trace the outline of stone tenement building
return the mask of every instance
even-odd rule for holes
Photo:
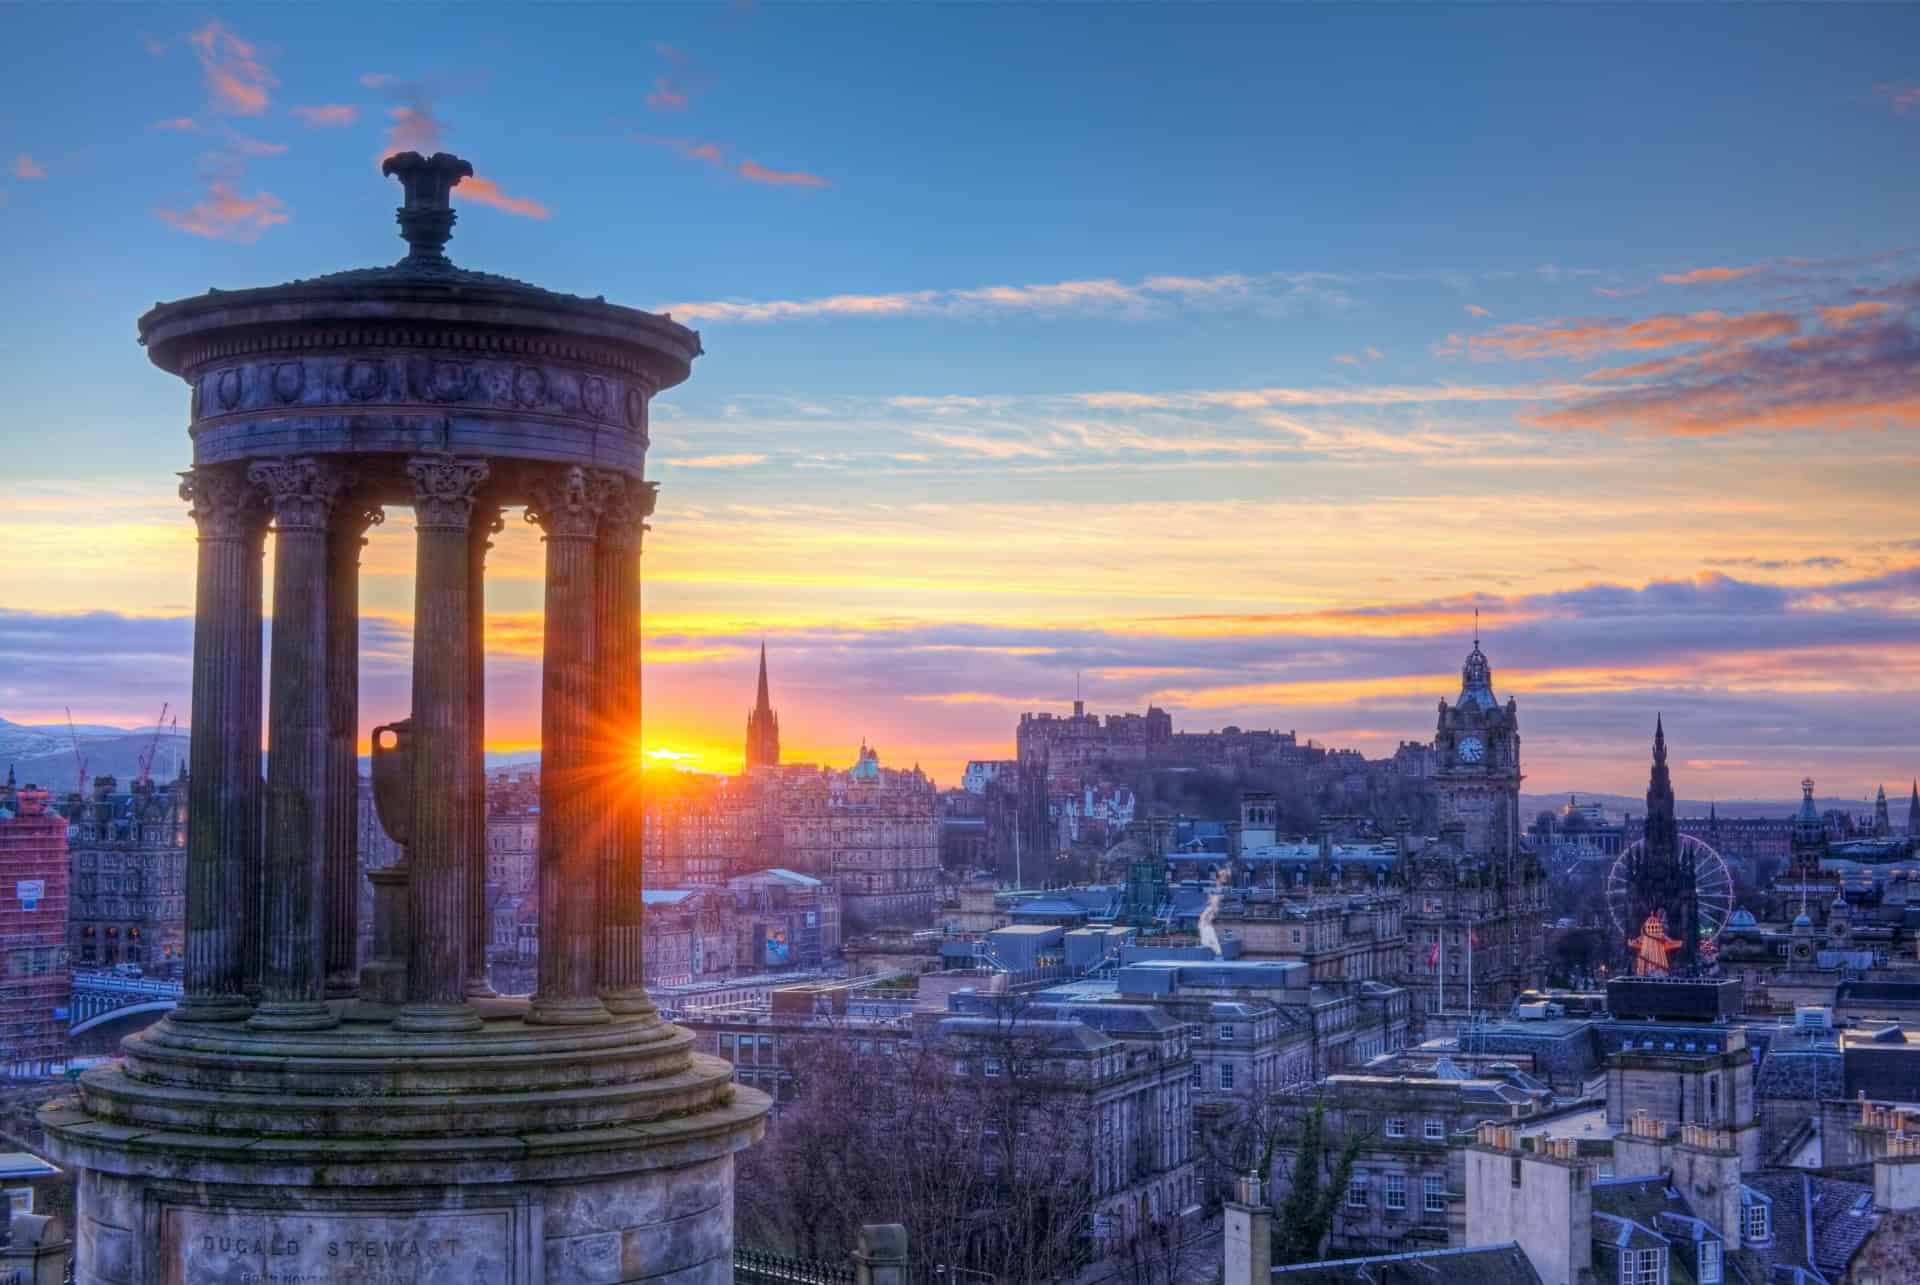
[[[0,1063],[31,1073],[45,1074],[67,1051],[67,1023],[61,1019],[70,1002],[71,985],[66,940],[68,897],[67,821],[50,808],[48,792],[30,786],[18,787],[11,771],[0,790],[0,960],[5,968],[0,980]]]
[[[856,931],[891,925],[925,925],[934,917],[938,892],[940,825],[938,794],[932,782],[916,767],[910,770],[882,768],[877,750],[863,745],[857,762],[847,771],[809,767],[784,767],[763,777],[762,786],[777,792],[773,808],[781,827],[781,866],[831,881],[838,888],[849,928]]]
[[[62,808],[73,831],[70,843],[71,893],[67,942],[72,962],[78,968],[103,968],[132,963],[153,977],[176,976],[183,966],[188,783],[184,777],[168,784],[137,782],[123,794],[114,776],[94,777],[89,798],[71,794]]]
[[[90,1285],[157,1282],[717,1280],[732,1274],[734,1153],[759,1137],[770,1103],[663,1018],[643,985],[641,824],[623,783],[641,738],[640,549],[657,490],[644,476],[651,399],[689,377],[701,340],[669,318],[455,266],[442,253],[455,221],[451,190],[474,169],[460,157],[402,152],[383,161],[405,192],[397,218],[409,252],[397,264],[156,304],[138,323],[147,358],[186,385],[192,462],[181,488],[197,530],[184,992],[178,1006],[38,1113],[52,1156],[76,1173],[75,1278]],[[529,1000],[496,996],[487,982],[484,602],[488,539],[514,508],[544,532],[537,988]],[[410,509],[415,599],[410,704],[373,733],[375,811],[404,858],[371,874],[377,907],[371,960],[358,967],[359,560],[369,526]],[[262,668],[268,541],[272,542],[272,659]]]

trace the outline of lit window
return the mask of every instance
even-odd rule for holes
[[[1424,1136],[1427,1141],[1445,1141],[1446,1131],[1444,1121],[1437,1118],[1427,1118],[1424,1123]]]
[[[1350,1207],[1363,1207],[1367,1206],[1365,1183],[1363,1179],[1356,1178],[1349,1183],[1345,1204]]]
[[[1407,1206],[1407,1183],[1404,1175],[1390,1174],[1385,1179],[1385,1205],[1388,1210],[1405,1210]]]
[[[1428,1175],[1423,1178],[1423,1208],[1428,1213],[1446,1213],[1445,1179],[1437,1175]]]

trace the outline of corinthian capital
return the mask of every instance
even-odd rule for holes
[[[334,504],[352,483],[352,476],[332,461],[324,458],[308,456],[253,463],[248,470],[248,480],[265,489],[273,509],[276,529],[283,532],[297,530],[326,531]]]
[[[559,537],[592,538],[611,492],[610,476],[598,470],[590,472],[577,465],[542,472],[530,485],[526,516],[528,521],[540,526],[549,538]]]
[[[607,500],[600,519],[599,534],[602,544],[639,547],[642,532],[648,528],[645,519],[653,513],[658,484],[631,479],[620,473],[604,473]]]
[[[238,466],[203,466],[180,473],[179,497],[190,505],[190,515],[197,523],[201,538],[211,540],[242,539],[254,534],[263,524],[265,515],[258,489],[245,478]]]
[[[489,466],[484,459],[438,455],[411,458],[407,464],[407,473],[414,483],[416,520],[420,528],[467,529],[479,489],[489,475]]]

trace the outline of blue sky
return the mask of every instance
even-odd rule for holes
[[[648,569],[650,740],[724,767],[764,632],[790,738],[823,757],[848,757],[862,735],[950,776],[965,757],[1005,751],[1017,712],[1066,697],[1079,670],[1097,708],[1169,704],[1181,725],[1278,724],[1378,752],[1427,731],[1480,605],[1498,672],[1521,699],[1537,784],[1633,789],[1655,707],[1687,711],[1673,737],[1702,746],[1683,794],[1790,793],[1809,771],[1846,793],[1914,772],[1920,547],[1910,514],[1916,419],[1916,188],[1920,183],[1920,11],[1912,8],[1146,6],[225,7],[113,5],[18,8],[0,82],[0,217],[11,306],[0,313],[1,433],[21,494],[0,530],[17,558],[3,606],[24,624],[0,714],[22,720],[75,704],[73,667],[96,658],[92,712],[131,723],[180,691],[173,663],[114,664],[116,631],[157,638],[191,605],[191,534],[166,479],[187,462],[184,391],[139,355],[132,320],[155,300],[392,260],[401,253],[377,159],[393,144],[459,151],[491,187],[458,191],[457,262],[674,313],[702,329],[709,355],[659,407],[651,471],[665,486]],[[504,551],[494,593],[496,699],[524,740],[537,626],[537,544]],[[367,601],[392,636],[368,660],[405,672],[406,522],[384,527],[369,560]],[[124,613],[112,630],[67,615],[92,608]]]

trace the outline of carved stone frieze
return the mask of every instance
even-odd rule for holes
[[[244,539],[254,534],[264,525],[266,513],[258,486],[250,481],[238,466],[206,466],[182,472],[179,493],[181,499],[190,505],[190,516],[196,521],[201,539],[222,540]]]
[[[482,353],[365,351],[349,353],[290,357],[283,354],[208,366],[194,382],[192,413],[197,423],[296,410],[370,411],[429,407],[435,414],[457,407],[576,420],[594,427],[625,428],[646,438],[648,387],[637,377],[607,375],[573,364]]]
[[[265,490],[273,511],[276,528],[281,531],[302,530],[324,531],[328,525],[335,503],[352,484],[354,477],[332,460],[324,457],[305,456],[276,460],[257,461],[248,467],[248,479]]]
[[[414,486],[414,502],[418,526],[425,527],[467,529],[480,487],[490,475],[489,464],[483,459],[445,455],[415,457],[407,462],[406,471]]]

